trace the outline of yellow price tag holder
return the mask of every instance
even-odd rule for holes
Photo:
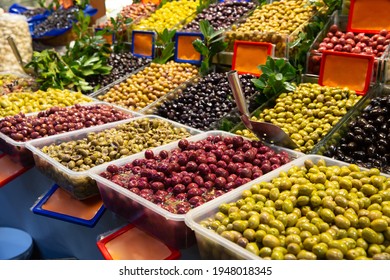
[[[389,15],[390,7],[390,0],[351,0],[350,6],[350,10],[348,20],[347,31],[355,32],[374,33],[379,33],[382,29],[390,30],[390,19]]]
[[[132,46],[131,51],[133,55],[139,57],[154,58],[155,52],[155,47],[156,33],[152,31],[138,31],[138,30],[132,32]]]
[[[197,39],[203,40],[204,36],[200,33],[182,32],[177,32],[175,36],[175,48],[174,61],[177,62],[183,63],[200,64],[202,60],[201,54],[195,50],[192,43]]]
[[[364,95],[369,88],[373,74],[374,56],[340,52],[328,51],[324,51],[322,54],[322,58],[319,79],[318,83],[323,86],[342,87],[346,87],[352,90],[354,90],[359,94]]]
[[[250,74],[260,76],[262,71],[257,67],[266,63],[267,57],[273,55],[274,47],[271,43],[259,42],[239,41],[235,41],[234,46],[233,56],[232,63],[232,70],[236,70],[240,74]]]

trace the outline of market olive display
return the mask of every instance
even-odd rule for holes
[[[78,140],[63,142],[58,145],[55,143],[41,148],[42,152],[46,153],[52,158],[73,171],[84,171],[101,164],[107,162],[134,154],[144,150],[160,146],[189,136],[191,135],[186,129],[174,127],[171,123],[160,119],[141,118],[125,124],[120,124],[114,128],[97,132],[89,132],[86,137]]]
[[[107,64],[112,67],[111,73],[107,75],[100,75],[88,77],[87,80],[91,86],[95,88],[99,86],[102,87],[106,86],[122,78],[131,73],[137,69],[142,67],[149,63],[150,63],[150,59],[146,58],[138,57],[133,56],[130,52],[126,53],[112,53],[109,58]]]
[[[25,92],[21,92],[11,93],[6,95],[0,96],[0,117],[12,116],[21,113],[29,113],[42,111],[50,108],[54,106],[63,107],[74,105],[78,103],[86,103],[94,101],[89,97],[85,96],[80,92],[74,92],[67,90],[51,89],[46,90],[48,91]]]
[[[287,36],[299,28],[311,18],[317,10],[317,6],[309,4],[308,1],[302,0],[296,1],[276,1],[272,3],[264,5],[255,10],[252,15],[248,17],[244,23],[232,26],[231,30],[226,32],[226,41],[229,43],[228,50],[233,50],[234,41],[237,40],[261,42],[269,42],[275,44],[275,55],[278,57],[283,57],[286,50],[286,46]]]
[[[154,30],[158,32],[162,32],[165,28],[170,29],[181,29],[182,26],[195,18],[196,9],[200,2],[196,0],[175,0],[177,1],[168,2],[161,7],[161,8],[157,10],[148,17],[139,21],[139,22],[134,28],[136,31],[137,29],[144,30]]]
[[[214,231],[223,237],[237,244],[263,259],[285,260],[306,259],[327,259],[331,260],[348,259],[390,259],[390,179],[380,175],[379,170],[374,168],[362,171],[357,165],[352,164],[343,166],[327,165],[323,159],[319,159],[315,164],[312,160],[306,160],[303,166],[294,166],[286,172],[281,172],[279,176],[268,182],[258,183],[243,191],[241,199],[220,205],[217,213],[211,217],[200,222],[202,226]]]
[[[199,79],[199,82],[189,86],[179,92],[176,99],[166,101],[157,108],[156,113],[159,115],[186,125],[203,130],[208,130],[214,123],[236,107],[226,75],[226,73],[211,73]],[[248,98],[258,93],[255,88],[251,80],[255,77],[248,74],[240,75],[240,81],[243,87],[243,91]]]
[[[76,13],[78,13],[79,9],[79,7],[75,6],[73,6],[67,9],[58,9],[53,11],[43,22],[38,24],[34,27],[33,34],[36,36],[41,36],[46,33],[52,30],[57,29],[67,29],[71,27],[73,22],[76,20]]]
[[[11,92],[35,91],[38,89],[38,85],[32,77],[20,76],[13,74],[0,74],[0,96],[6,94],[13,93]]]
[[[151,65],[136,73],[127,78],[127,80],[111,87],[106,93],[96,96],[100,100],[119,105],[134,111],[138,111],[159,98],[177,87],[184,82],[197,75],[198,74],[198,70],[196,66],[186,63],[177,63],[173,61],[169,61],[168,63],[164,64],[151,63]]]
[[[342,117],[360,100],[362,96],[357,95],[355,91],[344,88],[321,86],[317,84],[303,83],[298,86],[294,92],[284,93],[279,96],[276,100],[276,105],[272,108],[267,108],[261,111],[258,117],[254,116],[250,119],[254,121],[270,122],[282,128],[298,146],[298,150],[302,152],[310,152],[316,143],[323,138]],[[234,131],[237,134],[256,139],[253,133],[246,129]]]
[[[133,117],[132,116],[109,105],[101,104],[82,105],[76,104],[75,106],[62,108],[58,107],[52,107],[46,111],[40,112],[35,116],[27,116],[22,113],[12,116],[6,117],[0,120],[0,132],[8,136],[16,141],[26,141],[31,139],[35,139],[70,131],[78,130],[87,127],[96,126]]]
[[[337,145],[330,145],[324,155],[338,159],[346,162],[353,163],[368,168],[374,167],[379,169],[383,172],[390,174],[390,127],[389,123],[390,101],[390,96],[379,97],[374,98],[367,107],[363,110],[362,114],[348,124],[347,130]]]
[[[25,10],[27,11],[22,12],[22,15],[26,16],[28,19],[38,15],[44,14],[46,11],[46,9],[45,8],[37,7],[39,8],[29,9]]]
[[[199,22],[202,20],[208,20],[212,26],[216,30],[225,29],[229,28],[232,24],[237,22],[240,19],[248,12],[255,7],[255,4],[251,2],[240,1],[240,2],[227,1],[225,2],[212,4],[206,9],[197,15],[195,19],[183,27],[182,30],[189,31],[195,31],[199,32]]]
[[[155,4],[151,3],[145,3],[147,4],[139,3],[132,3],[132,4],[124,6],[119,13],[119,16],[117,16],[116,20],[123,21],[123,22],[127,19],[132,19],[132,23],[136,23],[143,18],[147,17],[156,10],[157,6]],[[97,26],[100,28],[110,28],[112,25],[111,21],[107,19],[107,21],[102,23]],[[125,24],[124,26],[121,27],[125,27]]]
[[[318,74],[319,72],[321,62],[322,52],[327,50],[330,51],[344,52],[368,55],[372,55],[376,57],[381,57],[385,51],[390,42],[390,34],[387,30],[383,30],[378,34],[373,35],[371,34],[360,33],[356,34],[352,32],[342,32],[337,25],[332,25],[329,29],[326,35],[316,49],[311,51],[308,65],[310,73]]]
[[[169,212],[177,214],[184,214],[194,208],[273,170],[290,161],[289,155],[283,151],[278,153],[258,141],[250,141],[238,136],[226,137],[210,135],[205,139],[197,141],[180,140],[177,148],[170,151],[164,150],[155,155],[152,150],[145,150],[145,158],[136,160],[123,166],[110,165],[100,175],[146,199],[153,202]]]

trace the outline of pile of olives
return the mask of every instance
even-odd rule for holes
[[[34,91],[38,89],[38,88],[37,84],[33,78],[29,77],[22,77],[12,74],[0,74],[0,96],[6,94],[12,93],[13,92]]]
[[[48,91],[24,92],[19,92],[11,93],[6,95],[0,96],[0,117],[12,116],[21,113],[28,113],[37,112],[41,111],[46,110],[54,106],[61,107],[65,107],[77,104],[92,102],[94,100],[84,95],[80,92],[74,92],[67,90],[51,89],[46,90]]]
[[[228,50],[233,50],[234,41],[237,40],[261,42],[269,42],[275,44],[275,54],[278,58],[284,56],[286,45],[287,36],[300,27],[310,19],[317,10],[316,5],[311,5],[305,0],[299,0],[297,1],[274,1],[273,3],[264,5],[255,10],[253,14],[243,23],[239,25],[233,25],[231,31],[226,32],[226,39],[229,44]]]
[[[107,166],[106,171],[100,173],[101,176],[122,187],[156,204],[169,212],[176,214],[185,214],[190,210],[201,205],[206,202],[211,200],[277,168],[291,160],[290,156],[285,151],[277,152],[258,141],[248,141],[239,136],[233,136],[210,135],[204,139],[196,141],[190,141],[183,139],[178,142],[178,147],[169,151],[163,150],[155,154],[151,149],[144,152],[145,158],[140,158],[121,166],[113,164]]]
[[[147,4],[139,3],[132,3],[132,4],[124,6],[121,10],[118,17],[115,20],[124,22],[127,19],[133,19],[132,23],[135,23],[142,19],[147,17],[156,10],[157,6],[153,3],[145,3]],[[107,21],[98,25],[99,28],[109,28],[113,25],[112,24],[110,20],[107,20]],[[126,25],[123,23],[122,27],[124,30],[126,26]]]
[[[229,28],[232,24],[237,22],[240,19],[248,12],[255,7],[255,4],[251,2],[241,1],[224,1],[226,2],[212,4],[206,9],[197,15],[195,19],[183,27],[182,29],[186,31],[199,31],[199,22],[202,20],[208,20],[214,29],[215,30],[225,29]]]
[[[212,125],[237,106],[236,105],[225,73],[211,73],[199,79],[199,82],[191,85],[179,92],[177,98],[172,100],[167,100],[157,108],[156,113],[161,116],[198,129],[205,130],[209,130]],[[240,75],[240,81],[243,87],[243,91],[248,98],[258,93],[251,80],[255,77],[248,74]]]
[[[330,145],[324,155],[338,159],[350,163],[355,163],[360,166],[368,168],[374,167],[379,169],[383,172],[390,174],[390,126],[389,122],[390,102],[390,95],[382,97],[373,98],[368,106],[364,108],[363,112],[348,124],[347,132],[343,133],[344,137],[342,137],[337,145]]]
[[[276,105],[272,108],[267,108],[260,112],[258,117],[253,116],[252,120],[272,123],[283,129],[298,146],[298,151],[304,152],[309,152],[313,149],[314,145],[320,141],[361,98],[356,92],[345,88],[331,87],[308,83],[303,83],[298,86],[295,91],[281,94],[276,100]],[[256,139],[253,133],[247,129],[234,131],[237,134]]]
[[[106,86],[118,80],[131,73],[137,69],[142,67],[149,63],[150,63],[150,59],[146,58],[138,57],[133,56],[130,52],[125,53],[111,53],[109,58],[107,64],[112,67],[110,74],[106,75],[100,75],[92,76],[88,78],[88,83],[94,88]]]
[[[62,108],[58,107],[53,107],[45,111],[40,112],[36,115],[32,116],[26,116],[25,114],[21,113],[14,116],[9,116],[0,120],[0,132],[8,136],[14,140],[24,142],[30,140],[58,134],[70,131],[78,130],[84,128],[113,122],[130,118],[133,116],[128,113],[119,110],[110,105],[102,104],[93,104],[83,106],[77,103],[75,106]]]
[[[46,11],[46,9],[41,7],[37,7],[39,8],[29,9],[25,10],[27,11],[22,12],[22,15],[26,16],[27,19],[31,18],[38,15],[44,14]]]
[[[36,26],[35,27],[33,33],[34,35],[39,37],[52,30],[59,29],[66,29],[71,28],[72,24],[76,19],[76,15],[79,11],[79,7],[75,6],[74,6],[67,9],[60,9],[54,10],[52,14],[44,21]]]
[[[151,63],[151,65],[132,75],[124,81],[110,88],[106,93],[97,96],[98,99],[124,107],[134,111],[138,111],[177,87],[181,84],[198,74],[198,69],[193,65],[186,63],[177,63],[173,61],[169,61],[168,63],[164,64]]]
[[[105,130],[98,132],[90,132],[83,138],[58,144],[54,143],[50,145],[42,147],[41,150],[52,158],[72,171],[85,171],[100,164],[131,155],[142,151],[148,149],[160,146],[190,136],[190,134],[186,129],[175,127],[169,122],[158,119],[141,118],[128,123],[119,125],[111,129]]]
[[[254,185],[242,192],[242,197],[236,201],[221,204],[216,214],[212,217],[199,222],[203,226],[214,231],[223,237],[235,243],[263,259],[286,260],[306,259],[310,260],[319,259],[337,260],[346,259],[352,260],[369,259],[390,260],[390,179],[381,175],[378,169],[361,170],[358,166],[353,164],[340,166],[327,165],[324,159],[318,159],[316,165],[312,160],[306,159],[303,166],[294,166],[286,172],[280,172],[279,176],[268,182],[262,182]],[[211,254],[215,253],[215,249],[204,240],[199,245]]]
[[[154,30],[161,33],[165,28],[170,29],[180,29],[185,23],[189,22],[195,18],[196,9],[199,4],[199,0],[175,0],[177,1],[168,2],[159,9],[148,17],[140,21],[134,28],[136,30]]]

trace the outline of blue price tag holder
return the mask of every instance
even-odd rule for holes
[[[104,212],[105,208],[100,196],[95,196],[81,201],[74,198],[68,193],[56,184],[54,184],[51,188],[32,208],[33,213],[64,221],[89,227],[94,227]]]
[[[175,46],[174,61],[181,63],[189,63],[198,65],[202,62],[202,57],[200,53],[196,51],[191,43],[197,39],[203,40],[204,38],[203,33],[185,32],[177,32],[175,36]]]
[[[152,31],[144,31],[136,30],[132,32],[132,42],[131,51],[134,56],[139,57],[143,57],[153,59],[155,55],[155,49],[156,33]]]

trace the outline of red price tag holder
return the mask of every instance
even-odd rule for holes
[[[203,40],[204,36],[200,33],[182,32],[176,32],[175,37],[175,46],[174,61],[176,62],[183,63],[200,64],[202,60],[202,57],[200,53],[196,51],[192,43],[197,39]]]
[[[155,47],[156,33],[152,31],[141,31],[137,30],[132,32],[132,46],[131,51],[133,55],[139,57],[154,58],[155,54]]]
[[[351,0],[350,6],[350,10],[349,14],[348,19],[347,31],[355,32],[374,33],[379,33],[382,29],[390,30],[390,19],[389,15],[390,5],[390,0]]]
[[[97,241],[98,248],[106,260],[172,260],[180,258],[181,255],[179,251],[161,242],[161,241],[146,233],[132,224],[129,224],[106,236],[100,236],[100,240]]]
[[[323,51],[322,56],[319,79],[318,83],[323,86],[346,87],[352,90],[354,90],[359,94],[364,95],[369,88],[373,74],[374,56],[330,51]]]
[[[234,46],[232,64],[232,70],[236,70],[240,74],[250,74],[260,76],[262,71],[257,66],[265,64],[268,56],[272,56],[274,51],[274,45],[270,43],[260,42],[239,41],[235,41]]]
[[[105,210],[102,199],[99,195],[82,200],[78,200],[71,196],[68,192],[64,190],[56,184],[51,187],[51,188],[36,204],[32,209],[33,213],[64,221],[86,226],[89,227],[93,227],[101,217]]]
[[[32,166],[27,167],[23,165],[12,160],[9,156],[5,154],[1,154],[0,157],[0,188],[4,186],[11,181],[31,168]]]

